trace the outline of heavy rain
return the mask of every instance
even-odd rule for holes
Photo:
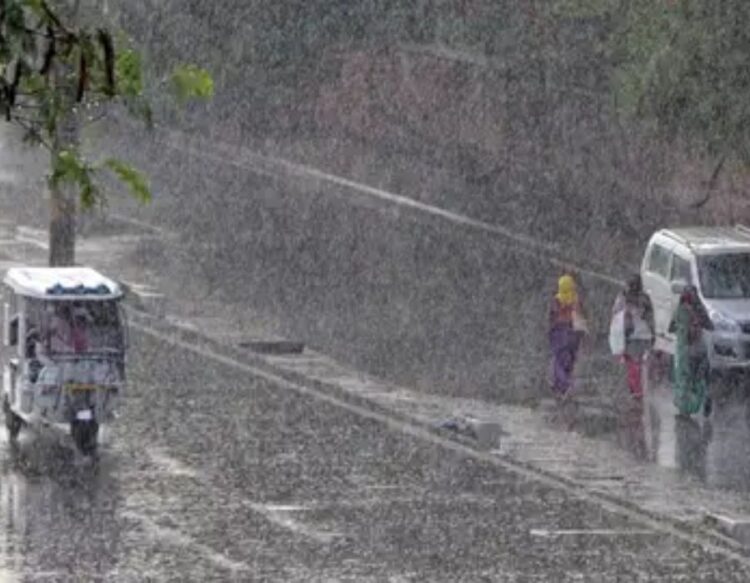
[[[0,255],[4,432],[0,432],[0,581],[750,581],[750,226],[747,202],[749,8],[743,0],[455,0],[384,1],[2,0],[0,12]]]

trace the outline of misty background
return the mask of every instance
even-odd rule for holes
[[[149,172],[155,201],[142,208],[122,194],[111,196],[110,208],[178,233],[180,242],[145,242],[135,258],[145,270],[170,270],[175,292],[188,290],[196,297],[253,307],[267,330],[301,341],[371,373],[430,392],[516,401],[544,394],[547,371],[547,307],[564,264],[578,273],[596,336],[583,352],[583,391],[604,391],[602,378],[615,372],[606,350],[608,312],[620,279],[637,270],[646,240],[656,228],[694,223],[726,223],[747,216],[744,173],[726,172],[711,187],[709,202],[701,206],[713,167],[710,158],[665,137],[640,117],[624,114],[613,84],[622,55],[613,39],[620,25],[611,12],[574,8],[587,2],[460,1],[366,2],[294,1],[203,2],[196,0],[107,0],[106,12],[143,49],[150,74],[158,79],[179,62],[191,61],[211,71],[217,84],[214,100],[179,112],[155,95],[157,128],[150,133],[117,116],[86,131],[85,144],[90,151],[109,150]],[[510,230],[524,241],[464,225],[412,209],[397,208],[356,188],[290,171],[268,161],[282,159]],[[46,207],[34,184],[18,191],[27,222],[44,226]]]

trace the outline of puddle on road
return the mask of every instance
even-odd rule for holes
[[[662,383],[648,389],[646,398],[641,402],[630,399],[625,395],[612,407],[606,408],[571,402],[559,407],[549,407],[545,417],[548,426],[565,431],[574,431],[583,436],[613,443],[639,461],[664,467],[690,475],[712,488],[746,492],[750,486],[750,399],[743,385],[716,385],[713,412],[707,419],[700,413],[688,419],[678,418],[669,385]]]
[[[200,476],[199,472],[170,456],[160,448],[152,447],[146,451],[149,458],[154,465],[162,471],[173,476],[191,478],[197,478]]]
[[[72,567],[81,580],[93,580],[107,576],[115,567],[119,532],[116,522],[118,487],[111,475],[108,460],[103,458],[95,471],[73,465],[73,454],[51,438],[22,432],[19,445],[11,446],[4,431],[0,431],[0,581],[43,580],[66,580]]]

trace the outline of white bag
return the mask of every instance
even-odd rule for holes
[[[653,336],[652,332],[649,326],[643,319],[639,318],[633,318],[633,324],[634,328],[632,333],[630,337],[635,340],[652,341]]]
[[[609,340],[610,350],[614,356],[619,356],[625,353],[625,310],[619,310],[613,317],[610,325]]]
[[[581,332],[588,335],[589,331],[588,324],[585,318],[577,310],[572,313],[572,326],[574,331]]]

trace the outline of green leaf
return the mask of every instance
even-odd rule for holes
[[[177,99],[179,103],[183,104],[191,99],[209,99],[213,96],[214,90],[214,83],[210,74],[205,70],[194,65],[181,65],[176,68],[172,75],[172,85]]]
[[[23,5],[30,10],[33,14],[39,18],[47,20],[47,15],[44,9],[42,0],[23,0]]]
[[[97,202],[102,200],[99,190],[93,183],[89,181],[81,185],[80,196],[81,206],[83,210],[89,210],[95,206]]]
[[[99,198],[99,191],[93,181],[92,175],[94,170],[80,158],[77,153],[71,150],[63,150],[57,154],[53,162],[53,171],[50,180],[51,186],[55,187],[65,183],[78,185],[79,190],[81,205],[83,209],[89,209],[94,206]]]
[[[44,92],[48,87],[46,80],[40,74],[33,72],[33,73],[26,75],[21,79],[19,87],[22,92],[32,94],[38,94]]]
[[[115,61],[115,73],[117,84],[118,92],[127,97],[137,97],[141,95],[144,89],[144,85],[142,63],[141,55],[136,51],[129,49],[123,49],[117,55]]]
[[[53,172],[51,177],[53,185],[56,185],[67,182],[80,182],[87,173],[86,167],[82,160],[72,150],[63,150],[57,154],[53,162]]]
[[[128,187],[135,198],[141,203],[146,204],[152,200],[151,192],[146,177],[140,172],[122,161],[115,159],[108,159],[104,162],[104,166],[108,168]]]

